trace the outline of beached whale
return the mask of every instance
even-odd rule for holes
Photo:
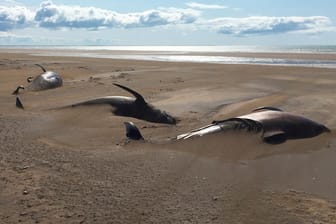
[[[302,116],[282,111],[280,109],[272,107],[263,107],[253,110],[251,113],[237,117],[227,119],[219,121],[215,121],[211,124],[191,131],[177,136],[176,140],[182,140],[197,137],[233,130],[246,130],[250,132],[261,133],[261,137],[264,142],[271,144],[280,144],[290,139],[298,139],[311,138],[319,135],[325,132],[330,132],[330,129],[323,125]],[[128,138],[132,139],[132,133],[127,133]],[[133,129],[129,128],[127,129],[131,130]]]
[[[28,77],[27,80],[29,83],[28,89],[31,90],[35,91],[44,90],[61,87],[63,84],[63,80],[61,76],[55,72],[51,71],[47,71],[44,67],[38,64],[34,64],[37,66],[41,68],[43,72],[43,73],[35,77]]]
[[[140,94],[133,90],[127,87],[114,83],[114,85],[119,87],[131,93],[135,97],[117,96],[108,96],[96,98],[81,102],[73,104],[66,107],[74,107],[86,105],[86,106],[91,105],[95,105],[106,104],[112,106],[112,112],[116,115],[121,116],[132,117],[151,122],[157,123],[176,124],[176,119],[170,115],[166,113],[166,112],[156,108],[152,105],[146,102],[144,98]]]

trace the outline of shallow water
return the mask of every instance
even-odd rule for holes
[[[326,68],[336,68],[336,60],[296,59],[297,58],[286,59],[282,58],[254,57],[236,57],[217,55],[210,55],[221,53],[264,53],[313,54],[336,54],[336,46],[332,45],[313,45],[311,46],[0,46],[0,49],[18,50],[30,50],[32,55],[45,56],[55,56],[78,57],[101,58],[136,60],[157,61],[180,62],[205,63],[226,64],[238,64],[257,65],[313,67]]]

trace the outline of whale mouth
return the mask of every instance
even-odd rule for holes
[[[331,133],[332,132],[329,128],[324,125],[320,124],[317,129],[317,132],[320,134],[324,132]]]
[[[177,120],[175,118],[171,117],[167,117],[167,120],[169,124],[176,124],[177,122]]]
[[[162,122],[169,124],[175,124],[179,121],[177,119],[170,115],[165,111],[161,111],[162,117]]]
[[[323,128],[324,132],[331,133],[332,131],[330,129],[325,126],[324,127],[323,125],[324,129]]]

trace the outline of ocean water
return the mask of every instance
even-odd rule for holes
[[[47,56],[71,56],[82,57],[105,58],[121,59],[140,60],[163,61],[184,62],[205,63],[228,64],[244,64],[261,65],[294,66],[315,67],[336,68],[336,60],[287,59],[279,58],[242,57],[236,57],[220,56],[216,53],[245,52],[250,53],[294,53],[317,54],[336,54],[336,45],[316,45],[312,46],[0,46],[0,49],[5,49],[18,50],[23,49],[28,50],[30,49],[35,50],[35,54]],[[40,52],[36,52],[36,50],[44,50]],[[215,52],[217,55],[210,55]]]
[[[0,45],[0,49],[49,49],[70,50],[74,50],[97,51],[101,50],[112,51],[136,51],[169,52],[253,52],[259,53],[263,52],[270,53],[274,52],[281,53],[332,53],[336,54],[336,45],[307,45],[280,46],[256,46],[251,45],[245,46],[246,45],[222,46],[99,46],[59,46],[37,45]]]

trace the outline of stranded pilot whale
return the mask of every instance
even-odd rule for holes
[[[63,84],[63,80],[61,76],[55,72],[51,71],[47,71],[44,67],[38,64],[34,64],[37,66],[41,68],[43,72],[43,73],[35,77],[29,77],[27,78],[27,82],[29,82],[29,84],[28,88],[31,90],[35,91],[44,90],[61,87]]]
[[[311,138],[319,135],[325,132],[331,132],[327,127],[314,121],[302,116],[286,112],[274,107],[262,107],[254,110],[251,113],[237,117],[227,119],[219,121],[215,121],[211,124],[191,131],[177,136],[176,140],[182,140],[194,137],[200,137],[206,135],[233,130],[246,130],[250,132],[252,131],[257,133],[261,133],[261,137],[263,141],[269,144],[280,144],[290,139],[296,139]],[[132,138],[132,133],[136,133],[135,130],[136,126],[132,127],[128,127],[127,134],[127,138],[136,140],[136,138]],[[130,124],[127,126],[131,126],[134,124]],[[133,132],[128,132],[129,130]]]
[[[170,115],[166,113],[166,112],[156,108],[152,105],[146,102],[142,95],[131,89],[127,87],[123,86],[119,84],[113,83],[114,85],[127,91],[135,97],[117,96],[109,96],[101,97],[81,102],[65,107],[73,107],[85,105],[92,105],[107,104],[113,106],[112,112],[116,115],[121,116],[132,117],[151,122],[157,123],[176,124],[176,119]]]

